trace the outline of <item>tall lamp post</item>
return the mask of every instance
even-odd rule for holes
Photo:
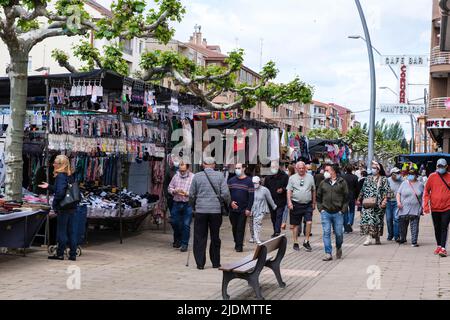
[[[371,169],[372,162],[374,157],[375,128],[376,112],[376,76],[375,71],[374,58],[371,40],[370,35],[365,17],[364,12],[361,5],[359,0],[354,0],[357,7],[360,17],[364,31],[368,54],[370,67],[371,90],[370,109],[369,137],[368,154],[368,162],[367,166],[368,170]]]

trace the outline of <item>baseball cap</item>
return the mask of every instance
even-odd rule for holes
[[[391,168],[390,174],[397,174],[401,172],[401,170],[399,168],[395,167],[392,169]]]
[[[447,161],[444,159],[439,159],[437,162],[437,167],[441,167],[439,166],[446,167],[447,165]]]
[[[256,176],[255,176],[252,178],[252,182],[255,184],[260,184],[260,179],[261,181],[260,177]]]

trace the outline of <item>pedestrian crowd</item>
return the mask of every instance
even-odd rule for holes
[[[408,230],[410,230],[411,246],[419,247],[419,227],[422,216],[431,214],[437,243],[435,254],[446,258],[447,237],[450,220],[450,176],[446,159],[437,161],[437,171],[428,176],[413,163],[407,163],[401,168],[393,167],[388,173],[380,162],[373,161],[367,171],[364,165],[356,166],[348,165],[343,168],[336,164],[313,165],[302,162],[284,168],[277,162],[271,162],[271,174],[265,177],[249,176],[245,164],[236,164],[224,173],[215,170],[216,164],[214,158],[204,158],[203,171],[194,175],[189,170],[189,166],[181,162],[177,173],[173,178],[168,189],[174,200],[171,210],[171,219],[174,235],[173,246],[184,252],[188,250],[191,220],[194,212],[193,253],[198,269],[205,269],[208,232],[210,237],[209,255],[213,268],[220,268],[220,230],[224,216],[228,216],[232,226],[235,252],[243,252],[247,224],[250,232],[249,243],[260,244],[264,241],[261,234],[264,217],[270,214],[273,230],[272,237],[280,236],[290,222],[294,251],[313,251],[310,241],[314,212],[317,208],[320,215],[324,248],[324,262],[333,260],[332,234],[335,238],[335,258],[342,259],[344,235],[353,232],[356,211],[360,212],[360,234],[366,238],[363,246],[380,245],[387,225],[387,241],[395,241],[400,244],[407,243]]]

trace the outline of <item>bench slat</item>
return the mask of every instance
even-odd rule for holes
[[[252,272],[255,267],[256,267],[257,261],[258,260],[254,260],[252,261],[239,267],[240,268],[233,269],[233,272],[243,274]],[[266,258],[266,262],[272,259],[271,255]]]
[[[224,271],[231,271],[244,265],[252,261],[254,255],[252,254],[236,262],[226,264],[219,268],[219,270]]]

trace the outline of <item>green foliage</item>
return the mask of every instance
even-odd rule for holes
[[[307,135],[309,139],[318,139],[333,140],[342,138],[341,135],[340,131],[337,129],[323,128],[325,129],[314,129],[309,131]]]
[[[22,19],[19,19],[17,22],[17,26],[19,31],[22,32],[27,32],[31,30],[39,29],[39,22],[36,20],[26,21]]]
[[[101,60],[102,62],[102,67],[106,69],[112,70],[122,75],[127,76],[129,75],[129,71],[128,64],[122,57],[122,52],[121,48],[117,45],[111,45],[109,46],[104,46],[105,53]]]

